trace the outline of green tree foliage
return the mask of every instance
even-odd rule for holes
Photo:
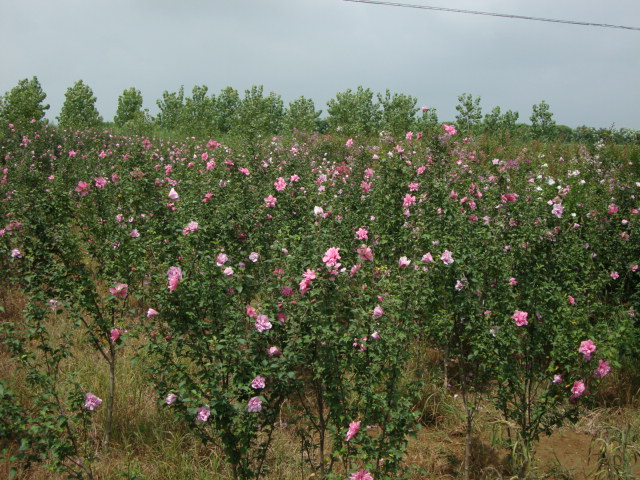
[[[289,107],[286,111],[284,121],[286,133],[291,133],[295,129],[306,132],[314,132],[319,130],[319,118],[321,114],[321,111],[316,111],[313,100],[302,96],[289,103]]]
[[[554,138],[556,131],[556,125],[552,114],[549,109],[549,105],[544,100],[537,104],[532,106],[532,114],[530,118],[531,124],[531,133],[533,138],[538,139],[546,139],[548,140]]]
[[[208,96],[208,87],[195,85],[193,88],[191,97],[186,98],[183,113],[183,127],[190,135],[203,136],[212,134],[216,129],[216,123],[215,119],[216,115],[215,108],[216,103],[214,95]]]
[[[184,106],[184,88],[182,85],[178,91],[169,93],[166,89],[162,94],[162,98],[156,101],[156,103],[159,109],[159,112],[155,120],[157,125],[165,129],[172,131],[177,130],[181,125]]]
[[[143,99],[141,92],[134,87],[124,90],[122,94],[118,99],[118,103],[116,115],[113,120],[117,126],[122,127],[131,122],[132,123],[141,121],[145,115],[142,109]]]
[[[237,115],[241,100],[238,91],[229,86],[222,89],[219,94],[216,101],[216,121],[217,131],[221,133],[228,133],[237,121]]]
[[[519,117],[519,113],[511,110],[508,110],[502,114],[500,106],[495,106],[491,112],[485,115],[483,125],[485,133],[491,135],[498,135],[503,138],[508,135],[513,136],[517,129],[516,123]]]
[[[263,93],[263,86],[252,86],[251,89],[245,91],[245,95],[240,104],[237,110],[237,115],[234,127],[234,132],[248,139],[255,139],[262,135],[271,135],[279,133],[282,129],[284,118],[284,104],[279,94],[271,92],[265,97]]]
[[[65,95],[65,100],[58,118],[59,124],[62,128],[85,129],[99,126],[102,122],[102,118],[95,106],[96,98],[93,94],[92,89],[81,80],[79,80],[73,86],[68,88]]]
[[[395,137],[403,135],[410,130],[415,120],[415,115],[418,111],[417,105],[417,98],[399,93],[395,93],[391,94],[387,88],[385,95],[378,94],[378,100],[382,108],[382,129],[390,133]]]
[[[34,75],[31,80],[25,79],[20,80],[18,85],[4,95],[0,110],[0,121],[4,124],[12,123],[18,131],[27,126],[34,120],[38,122],[44,119],[45,111],[50,108],[48,104],[42,104],[46,96],[37,78]]]
[[[436,130],[434,129],[440,129],[439,121],[437,114],[437,109],[435,108],[421,107],[422,115],[414,121],[412,128],[414,131],[421,132],[431,132]]]
[[[480,105],[481,98],[478,96],[474,97],[470,94],[466,93],[458,96],[458,100],[459,104],[455,107],[459,114],[456,117],[456,122],[461,133],[467,135],[473,133],[482,119],[482,109]]]
[[[338,130],[345,135],[368,135],[376,133],[380,130],[382,115],[379,104],[374,102],[373,93],[369,88],[365,89],[360,85],[354,93],[350,88],[343,92],[338,93],[334,99],[330,99],[327,103],[329,115],[327,119],[330,130]]]

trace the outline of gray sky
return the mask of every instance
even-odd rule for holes
[[[157,114],[156,102],[164,90],[175,91],[183,84],[188,95],[194,85],[206,85],[214,95],[227,85],[242,93],[252,85],[263,85],[265,90],[280,94],[286,103],[302,95],[312,98],[325,115],[327,101],[337,93],[361,85],[379,93],[387,90],[416,96],[419,106],[437,107],[440,120],[454,120],[458,94],[469,93],[482,97],[483,114],[495,106],[520,112],[520,120],[528,123],[533,104],[546,100],[558,124],[640,129],[640,31],[617,30],[352,3],[341,0],[121,0],[0,0],[0,95],[12,88],[23,78],[39,77],[51,108],[48,118],[58,117],[66,89],[81,79],[93,89],[101,115],[107,120],[113,119],[121,91],[132,86],[141,90],[146,108]],[[640,27],[640,2],[636,0],[397,0],[408,3]]]

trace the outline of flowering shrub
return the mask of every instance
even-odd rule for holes
[[[358,138],[279,138],[233,148],[209,139],[172,142],[142,137],[116,137],[105,133],[44,130],[36,137],[7,136],[2,145],[4,164],[0,208],[6,225],[0,225],[0,262],[29,300],[25,324],[3,323],[3,338],[15,356],[25,358],[24,367],[41,373],[32,379],[40,402],[57,389],[62,360],[79,337],[86,339],[110,369],[110,386],[93,392],[68,376],[69,398],[57,397],[78,429],[58,434],[69,446],[77,436],[75,459],[82,455],[86,429],[100,409],[105,409],[104,442],[108,446],[118,355],[130,336],[138,336],[151,366],[147,372],[156,389],[158,404],[178,417],[204,440],[222,446],[235,478],[257,478],[267,473],[270,442],[276,429],[288,429],[300,438],[309,465],[319,477],[394,478],[404,473],[402,458],[408,436],[418,429],[415,408],[423,380],[422,366],[415,364],[411,349],[433,347],[443,358],[443,383],[460,397],[465,407],[469,450],[475,413],[483,400],[492,400],[522,440],[513,462],[524,472],[533,441],[567,419],[573,420],[621,355],[635,349],[638,290],[638,184],[628,164],[609,158],[597,158],[584,148],[567,148],[566,157],[547,164],[538,151],[484,151],[470,139],[460,140],[454,126],[444,124],[435,135],[406,134],[369,144]],[[47,326],[64,312],[82,334],[53,341]],[[50,353],[48,360],[24,354],[28,343]]]

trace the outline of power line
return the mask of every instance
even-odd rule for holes
[[[409,4],[386,1],[374,0],[342,0],[348,2],[399,7],[450,12],[498,17],[546,22],[566,24],[586,26],[606,28],[611,28],[640,31],[640,27],[634,27],[619,25],[575,21],[518,15],[459,9],[422,5]]]

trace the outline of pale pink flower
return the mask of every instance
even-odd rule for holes
[[[259,397],[255,396],[257,397],[252,397],[249,401],[247,407],[248,412],[255,413],[260,412],[262,409],[262,402]]]
[[[399,268],[403,268],[408,266],[411,264],[411,260],[409,260],[405,255],[398,260],[398,266]]]
[[[319,206],[315,206],[314,209],[314,216],[316,216],[316,217],[323,214],[324,213],[323,208]]]
[[[563,213],[564,209],[563,205],[558,203],[553,204],[553,205],[551,213],[558,218],[561,218]]]
[[[352,147],[354,144],[353,138],[352,140],[351,138],[346,141],[345,146],[350,147]]]
[[[266,385],[265,380],[265,378],[261,376],[257,376],[252,380],[251,384],[251,388],[255,390],[262,389],[264,389]]]
[[[432,254],[429,252],[424,255],[423,256],[421,260],[424,263],[433,263],[434,261]]]
[[[349,425],[348,431],[345,438],[345,441],[350,441],[357,433],[361,424],[361,421],[351,421]]]
[[[509,284],[512,286],[516,286],[518,284],[517,280],[513,277],[512,276],[509,280]]]
[[[199,226],[198,222],[194,221],[190,221],[187,225],[183,230],[183,235],[186,235],[190,233],[194,232],[198,230]]]
[[[228,256],[224,253],[219,253],[216,258],[216,264],[219,268],[220,267],[227,263],[228,259]]]
[[[278,357],[282,356],[282,352],[281,349],[276,346],[272,346],[268,348],[267,352],[269,356],[274,357]]]
[[[168,196],[172,201],[176,201],[179,200],[179,196],[178,194],[174,188],[171,188],[169,193]]]
[[[196,418],[197,421],[202,422],[206,422],[208,419],[210,415],[210,411],[208,407],[204,406],[199,408],[198,407]]]
[[[378,331],[374,331],[371,335],[371,338],[375,340],[379,340],[381,337]]]
[[[52,311],[56,311],[58,307],[58,301],[54,299],[50,299],[49,302],[50,307]]]
[[[384,313],[384,312],[381,306],[376,306],[373,311],[373,316],[375,317],[379,317],[383,315]]]
[[[611,271],[610,275],[612,279],[617,280],[619,277],[619,273],[616,271],[612,272]]]
[[[85,396],[85,406],[88,410],[92,411],[96,408],[102,403],[101,399],[90,392],[88,392]]]
[[[258,252],[251,252],[248,257],[250,261],[254,263],[258,261],[259,257],[260,256]]]
[[[152,308],[149,308],[146,315],[148,319],[149,318],[152,318],[158,315],[159,312]]]
[[[138,231],[134,228],[130,233],[130,237],[133,238],[138,238],[140,235]]]
[[[167,273],[168,279],[168,287],[170,292],[173,292],[177,287],[179,283],[183,278],[181,268],[176,266],[173,266],[168,269]]]
[[[601,360],[599,360],[599,364],[598,368],[594,371],[593,376],[596,378],[602,378],[609,374],[611,369],[609,362]]]
[[[275,207],[277,200],[277,199],[270,194],[269,196],[264,198],[265,206],[268,207]]]
[[[517,310],[514,313],[511,318],[515,320],[517,326],[524,326],[528,325],[528,314],[529,313]]]
[[[227,267],[223,270],[223,274],[229,278],[233,276],[234,272],[233,268],[231,267]]]
[[[448,250],[446,250],[442,253],[441,258],[442,262],[446,265],[449,265],[455,262],[454,261],[452,254],[453,253]]]
[[[570,399],[574,400],[581,396],[585,391],[586,389],[584,382],[580,380],[574,383],[572,388],[571,389],[572,394],[570,398]]]
[[[255,327],[258,332],[261,332],[272,329],[272,325],[266,315],[258,315],[255,322]]]
[[[554,375],[552,383],[557,384],[557,383],[561,383],[563,380],[562,376],[558,374],[557,374],[555,375]]]
[[[125,298],[127,297],[128,289],[128,285],[126,284],[120,283],[116,283],[116,286],[109,289],[109,291],[113,296],[121,298]]]
[[[168,405],[172,405],[177,399],[177,395],[172,393],[171,393],[169,394],[168,394],[165,400],[165,404]]]
[[[22,258],[22,254],[20,250],[18,249],[12,249],[10,253],[10,256],[13,258]]]
[[[578,352],[584,355],[584,359],[585,361],[589,361],[591,359],[592,355],[596,350],[597,348],[593,341],[591,340],[585,340],[587,341],[582,341],[578,350]]]

